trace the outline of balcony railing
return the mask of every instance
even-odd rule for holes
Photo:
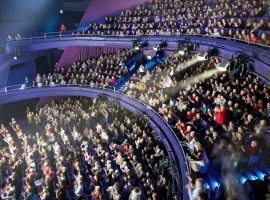
[[[74,33],[70,31],[66,31],[68,32],[56,32],[40,33],[36,34],[31,37],[22,37],[18,39],[10,39],[5,42],[7,43],[14,42],[33,41],[37,41],[49,39],[59,39],[64,38],[71,37],[75,39],[86,37],[88,37],[92,39],[97,38],[97,39],[104,38],[104,39],[109,38],[126,38],[139,39],[141,38],[146,40],[150,37],[155,38],[163,38],[165,39],[174,36],[188,36],[208,38],[212,38],[225,40],[229,40],[236,41],[238,42],[256,46],[263,48],[270,49],[270,45],[267,45],[259,43],[250,42],[245,40],[229,37],[222,36],[218,36],[199,34],[180,34],[160,35],[109,35],[100,35],[90,34],[84,33],[86,34],[80,33]]]

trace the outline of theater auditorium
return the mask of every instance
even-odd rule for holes
[[[7,0],[0,0],[0,200],[270,200],[270,7],[270,0]]]

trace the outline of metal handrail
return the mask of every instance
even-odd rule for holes
[[[160,114],[150,106],[141,101],[141,100],[133,98],[134,97],[131,97],[124,93],[117,91],[118,92],[123,95],[133,99],[134,100],[140,103],[145,105],[145,106],[153,111],[168,127],[172,133],[173,133],[179,144],[179,146],[180,146],[184,156],[186,162],[187,170],[189,173],[190,171],[190,167],[185,153],[182,147],[182,143],[181,142],[178,138],[176,134],[171,127],[166,121],[166,119],[165,121],[161,115],[160,117]]]
[[[0,93],[12,91],[17,90],[21,90],[35,88],[48,87],[67,86],[71,86],[88,87],[92,87],[90,86],[91,85],[73,84],[54,84],[53,86],[49,85],[33,86],[27,86],[27,83],[23,83],[21,84],[11,85],[0,88]],[[162,117],[159,113],[150,106],[141,101],[141,100],[133,98],[122,92],[116,90],[115,86],[105,85],[107,86],[101,87],[93,87],[92,88],[106,89],[111,91],[116,92],[120,94],[128,97],[140,103],[145,105],[146,107],[151,109],[159,118],[163,120],[163,121],[168,127],[174,135],[178,142],[181,147],[182,151],[184,152],[180,141],[171,127]],[[188,161],[187,163],[187,169],[189,172],[190,168],[188,166]],[[184,155],[186,162],[187,160],[185,154]],[[10,88],[15,88],[13,89],[8,89]]]
[[[53,86],[49,85],[33,86],[27,86],[26,82],[22,84],[19,84],[7,86],[3,88],[0,88],[0,93],[12,91],[17,90],[22,90],[34,88],[50,87],[65,86],[71,86],[88,87],[101,89],[105,89],[115,92],[113,93],[118,93],[124,96],[126,96],[144,105],[148,108],[152,110],[167,126],[174,135],[178,142],[181,147],[182,151],[184,152],[180,141],[171,127],[163,118],[159,113],[150,106],[146,104],[142,101],[138,99],[133,98],[122,92],[116,90],[115,86],[105,85],[107,86],[99,87],[93,86],[95,87],[93,87],[89,85],[77,84],[54,84]],[[187,170],[190,171],[190,169],[187,162]],[[185,154],[184,153],[184,157],[186,161],[187,161]],[[8,88],[12,88],[15,87],[14,89],[10,89]]]
[[[73,33],[67,32],[69,33],[61,32],[50,32],[48,33],[44,33],[44,37],[29,37],[17,39],[12,39],[5,42],[7,43],[18,42],[28,40],[35,40],[42,39],[55,38],[72,37],[76,38],[81,37],[90,37],[109,38],[133,38],[135,39],[143,37],[165,37],[163,38],[174,36],[189,36],[213,38],[227,40],[231,40],[247,44],[249,44],[257,46],[264,48],[270,48],[270,45],[267,45],[259,43],[251,42],[241,39],[224,36],[217,36],[201,34],[179,34],[159,35],[146,34],[142,35],[101,35],[84,33],[84,34],[77,33]],[[55,34],[50,36],[49,34]]]
[[[107,86],[99,87],[93,86],[95,87],[93,87],[89,85],[77,84],[59,84],[49,85],[33,86],[27,86],[27,83],[23,83],[21,84],[11,85],[0,88],[0,93],[5,93],[11,91],[22,90],[34,88],[50,87],[65,86],[71,86],[88,87],[102,89],[104,90],[105,89],[115,92],[116,92],[116,90],[115,86],[105,85]],[[9,88],[13,88],[14,89],[9,89]]]
[[[186,154],[184,150],[181,142],[177,136],[175,132],[167,122],[163,118],[157,111],[150,106],[146,104],[142,101],[138,99],[131,97],[126,94],[121,92],[122,91],[116,91],[123,95],[128,97],[144,105],[158,116],[166,125],[170,130],[171,132],[174,136],[177,141],[178,145],[180,146],[183,157],[185,161],[185,164],[187,172],[189,173],[191,172],[191,168],[187,158]],[[181,181],[183,181],[183,177],[184,178],[181,174]],[[182,172],[181,166],[179,166],[181,170]]]

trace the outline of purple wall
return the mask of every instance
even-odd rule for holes
[[[146,57],[149,56],[154,57],[156,55],[156,51],[155,51],[151,49],[145,49],[144,48],[143,53]]]
[[[116,51],[120,50],[119,48],[107,47],[79,47],[75,46],[77,47],[70,47],[64,50],[64,51],[59,61],[58,66],[61,67],[68,67],[74,62],[79,61],[83,61],[88,59],[89,58],[97,57],[103,54],[115,53]]]
[[[103,20],[105,16],[108,16],[113,15],[120,11],[131,8],[137,5],[147,2],[147,0],[95,0],[91,0],[85,13],[80,23],[80,25],[86,25],[92,22]],[[90,57],[96,57],[104,53],[111,53],[115,52],[114,50],[108,51],[112,48],[102,48],[101,53],[100,50],[96,47],[91,48],[93,49],[89,49],[89,47],[70,47],[66,49],[65,49],[59,61],[59,62],[58,66],[62,67],[66,67],[74,62],[74,61],[79,60],[84,60]],[[83,51],[87,51],[88,52],[83,52]]]
[[[89,5],[80,23],[80,25],[86,25],[90,23],[102,20],[105,16],[110,16],[115,14],[120,11],[127,9],[131,9],[130,8],[139,4],[142,4],[147,2],[147,0],[92,0]]]

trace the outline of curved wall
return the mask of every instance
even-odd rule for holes
[[[169,156],[173,162],[176,168],[178,176],[174,177],[177,179],[179,195],[180,199],[188,199],[188,195],[185,186],[188,181],[185,175],[187,171],[187,165],[184,153],[178,140],[174,134],[168,126],[158,114],[151,108],[142,103],[127,96],[107,90],[98,89],[87,87],[61,86],[53,87],[31,88],[23,90],[14,90],[7,92],[0,92],[0,105],[3,104],[22,100],[31,99],[42,97],[55,96],[81,96],[93,98],[97,98],[100,96],[104,96],[108,98],[113,99],[120,103],[124,107],[129,110],[133,112],[139,113],[141,115],[147,115],[149,119],[149,123],[156,132],[160,134]]]
[[[212,37],[194,36],[127,36],[123,37],[109,36],[104,37],[96,36],[90,36],[92,37],[84,36],[61,36],[61,37],[33,39],[29,39],[20,41],[16,41],[7,43],[6,48],[7,53],[13,52],[14,50],[19,49],[22,51],[33,51],[56,48],[65,48],[73,46],[86,46],[90,47],[92,46],[107,47],[128,48],[132,47],[133,41],[137,39],[143,40],[148,42],[148,46],[152,47],[156,44],[160,43],[162,40],[167,42],[167,49],[176,49],[178,40],[195,43],[199,45],[198,51],[206,51],[210,48],[215,48],[219,49],[219,56],[230,59],[232,55],[236,53],[240,53],[245,54],[251,59],[255,67],[254,69],[256,73],[270,81],[270,48],[263,48],[234,40],[222,39]]]

